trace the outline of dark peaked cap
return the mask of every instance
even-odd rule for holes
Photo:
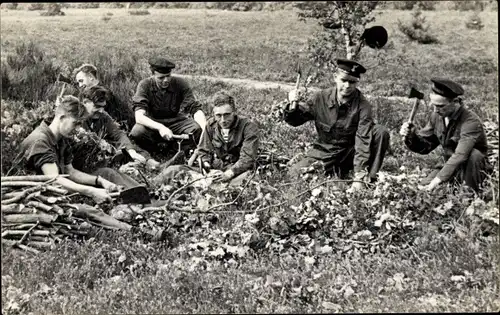
[[[361,74],[366,72],[366,70],[362,65],[355,61],[346,59],[337,59],[336,61],[339,69],[343,70],[343,71],[352,76],[359,78]]]
[[[175,64],[172,62],[164,58],[160,57],[153,57],[148,60],[151,67],[151,69],[160,73],[170,73],[173,68],[175,68]]]
[[[437,94],[441,95],[448,98],[454,98],[456,97],[464,94],[464,90],[461,85],[453,81],[447,79],[439,78],[433,77],[435,78],[431,78],[432,83],[433,81],[432,91]]]

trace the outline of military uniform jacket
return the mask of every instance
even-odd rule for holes
[[[32,131],[23,141],[20,148],[23,155],[22,157],[25,165],[28,170],[34,171],[38,174],[43,174],[41,167],[47,163],[55,163],[58,167],[60,173],[63,174],[65,171],[65,166],[71,164],[73,159],[72,149],[68,139],[64,138],[57,140],[54,135],[45,122],[42,122],[39,126]]]
[[[442,181],[448,181],[462,164],[467,161],[472,150],[477,149],[482,153],[487,155],[487,141],[483,126],[478,116],[474,113],[460,105],[455,113],[450,117],[448,126],[446,128],[444,119],[436,113],[432,113],[428,122],[424,128],[417,133],[410,134],[410,136],[405,139],[405,143],[410,150],[422,154],[428,154],[441,144],[444,150],[444,158],[447,162],[436,176]]]
[[[205,132],[203,133],[201,143],[198,149],[202,162],[209,162],[213,167],[222,169],[231,168],[236,176],[252,168],[257,158],[259,145],[259,131],[257,125],[248,119],[236,116],[235,120],[230,128],[228,143],[224,141],[221,129],[213,117],[209,119],[205,128]],[[214,154],[223,163],[217,167],[214,162]]]
[[[110,115],[106,112],[100,112],[94,116],[89,118],[84,122],[83,127],[87,130],[91,131],[97,134],[99,138],[104,139],[115,147],[119,150],[123,148],[130,149],[134,149],[134,147],[130,140],[124,131],[120,129],[117,124]]]
[[[370,153],[370,145],[372,138],[372,128],[374,124],[372,116],[371,104],[365,98],[358,89],[355,91],[353,96],[349,103],[342,106],[338,105],[336,87],[334,87],[316,92],[306,103],[299,103],[295,111],[285,111],[284,120],[289,124],[293,126],[299,126],[310,120],[314,120],[319,139],[313,144],[313,148],[306,155],[323,161],[334,160],[341,161],[353,146],[355,150],[354,159],[354,172],[364,172],[367,170]]]
[[[153,119],[165,119],[174,118],[178,116],[180,112],[193,115],[201,108],[201,104],[197,102],[190,87],[186,81],[178,77],[172,77],[170,84],[166,89],[160,89],[157,84],[154,77],[151,77],[141,80],[138,85],[133,100],[132,108],[134,112],[140,109],[145,109],[147,116]]]

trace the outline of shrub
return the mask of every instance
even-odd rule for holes
[[[162,9],[169,8],[171,4],[166,2],[155,2],[153,6],[153,8],[158,9]]]
[[[101,17],[101,20],[105,21],[106,22],[107,22],[112,18],[109,16],[105,16]]]
[[[13,10],[17,10],[18,7],[18,3],[2,3],[0,6],[2,9]]]
[[[47,7],[47,11],[45,12],[41,12],[40,15],[43,16],[64,16],[65,14],[65,13],[61,11],[61,5],[57,3],[49,3]]]
[[[418,2],[419,1],[390,1],[390,3],[395,10],[412,10]]]
[[[103,8],[123,8],[126,6],[122,3],[118,2],[109,2],[105,3],[100,3],[100,7]]]
[[[436,37],[429,33],[429,27],[426,23],[425,17],[422,16],[421,10],[417,9],[412,15],[412,19],[410,23],[404,23],[398,20],[398,29],[404,34],[412,41],[416,41],[422,44],[430,44],[439,42]]]
[[[481,20],[478,13],[476,12],[474,12],[466,22],[466,26],[468,29],[481,30],[484,26],[484,25]]]
[[[151,13],[147,10],[131,10],[127,12],[131,15],[148,15]]]
[[[29,11],[42,10],[44,9],[44,4],[42,3],[32,3],[28,6],[27,10],[28,9]]]
[[[87,2],[85,3],[80,3],[76,4],[76,8],[81,9],[95,9],[100,7],[100,3],[92,2]]]
[[[14,54],[8,55],[2,63],[2,98],[6,99],[21,100],[34,102],[52,99],[57,94],[54,84],[61,69],[51,58],[47,57],[41,48],[33,42],[23,43],[16,46]]]
[[[477,10],[483,11],[486,6],[486,1],[453,1],[453,9],[460,11],[464,11]]]
[[[109,12],[107,12],[106,15],[109,16],[113,16],[113,13]]]
[[[433,11],[436,9],[436,5],[435,1],[420,1],[417,3],[417,7],[422,10],[427,11]]]

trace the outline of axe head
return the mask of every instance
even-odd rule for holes
[[[57,77],[57,82],[62,82],[66,83],[70,85],[74,85],[75,82],[74,82],[69,78],[60,73],[59,73]]]
[[[121,203],[128,204],[132,203],[133,204],[147,204],[151,202],[150,196],[148,191],[146,187],[144,186],[138,186],[131,188],[127,189],[120,192],[119,199],[121,199]]]
[[[424,98],[424,94],[420,92],[414,88],[412,86],[410,93],[408,97],[411,98],[415,98],[420,99],[420,100]]]
[[[368,46],[373,49],[379,49],[383,47],[387,43],[388,39],[388,34],[385,28],[381,26],[373,26],[373,27],[365,29],[361,37],[365,42],[367,46]]]

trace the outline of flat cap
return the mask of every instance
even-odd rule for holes
[[[172,62],[164,58],[160,57],[153,57],[148,60],[152,70],[161,73],[170,73],[173,68],[175,68],[175,64]]]
[[[456,97],[464,94],[464,90],[461,85],[453,81],[447,79],[439,78],[433,77],[435,78],[431,78],[432,83],[433,81],[432,91],[437,94],[441,95],[448,98],[454,98]]]
[[[359,78],[361,74],[366,72],[366,68],[365,68],[359,63],[355,61],[346,59],[337,59],[336,61],[339,69],[351,76],[358,78]]]

